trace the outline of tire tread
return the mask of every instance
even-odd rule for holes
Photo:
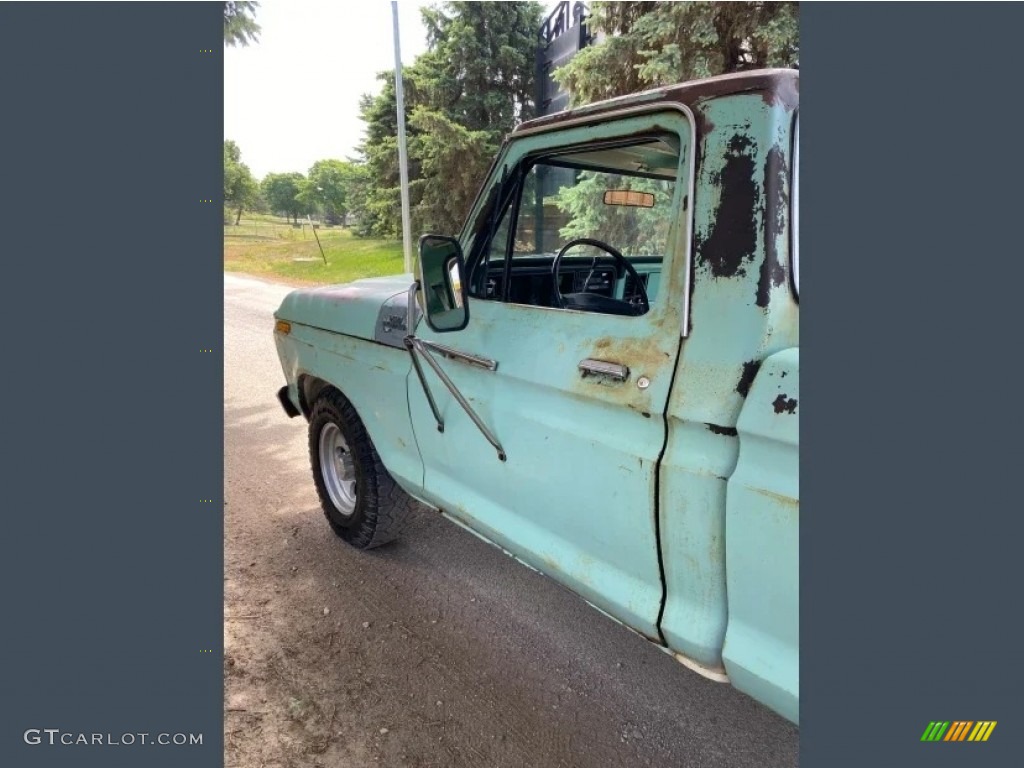
[[[335,533],[349,544],[359,549],[373,549],[392,542],[399,536],[416,504],[415,500],[403,491],[387,471],[366,429],[353,406],[340,391],[330,388],[323,391],[315,402],[310,418],[309,442],[310,460],[315,485],[324,514]],[[324,417],[334,420],[342,430],[356,459],[357,471],[363,470],[355,514],[357,522],[349,527],[341,526],[332,519],[330,511],[334,508],[320,475],[317,423]]]

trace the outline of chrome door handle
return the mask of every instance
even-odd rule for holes
[[[609,377],[617,381],[626,381],[629,376],[629,369],[627,366],[617,363],[592,359],[588,358],[580,362],[578,367],[584,377],[591,375],[597,375]]]

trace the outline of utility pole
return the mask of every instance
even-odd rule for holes
[[[408,172],[406,142],[402,66],[400,51],[400,43],[398,9],[397,0],[391,0],[394,32],[395,79],[398,131],[399,163],[400,168],[402,224],[404,256],[404,270],[407,274],[412,272],[412,255],[410,209],[408,183]]]

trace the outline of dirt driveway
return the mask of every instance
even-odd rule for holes
[[[288,288],[233,276],[225,276],[225,698],[226,762],[227,768],[405,766],[534,768],[634,766],[769,767],[797,765],[798,733],[794,727],[728,687],[706,681],[545,578],[525,568],[487,544],[429,512],[417,514],[402,540],[370,554],[353,551],[333,536],[319,510],[308,467],[303,421],[286,419],[273,395],[282,382],[271,338],[271,314]]]

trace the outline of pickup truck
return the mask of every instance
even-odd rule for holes
[[[798,78],[796,70],[757,70],[664,87],[523,122],[505,138],[458,236],[423,235],[415,273],[293,291],[275,314],[275,341],[286,382],[277,395],[288,416],[305,418],[314,483],[329,525],[341,539],[356,548],[372,548],[394,539],[413,505],[424,504],[561,584],[708,679],[725,682],[799,724],[798,534],[799,530]]]

